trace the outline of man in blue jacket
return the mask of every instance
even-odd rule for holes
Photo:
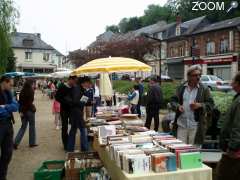
[[[10,77],[3,76],[0,80],[0,146],[1,150],[0,161],[0,180],[6,180],[8,165],[11,159],[13,150],[13,121],[14,123],[13,114],[11,113],[18,111],[18,107],[19,107],[18,103],[14,100],[13,99],[11,92],[11,90],[13,86],[13,81]]]

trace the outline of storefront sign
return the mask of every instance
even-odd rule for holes
[[[207,59],[206,58],[205,63],[210,64],[215,63],[219,63],[232,62],[233,60],[232,56],[231,58],[223,58],[211,59]]]

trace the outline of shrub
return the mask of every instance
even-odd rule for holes
[[[163,104],[165,108],[166,106],[166,105],[169,101],[170,103],[170,98],[175,94],[176,90],[177,87],[179,83],[177,82],[163,82],[161,86],[164,98],[164,102]],[[126,81],[120,80],[122,81],[113,81],[113,87],[115,91],[121,93],[128,94],[129,90],[130,92],[132,88],[135,83],[136,82],[130,81]],[[148,90],[148,83],[144,83],[144,92],[147,92]]]

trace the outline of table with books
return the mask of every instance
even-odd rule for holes
[[[93,127],[94,135],[93,148],[98,152],[99,156],[112,179],[115,180],[147,180],[145,179],[158,180],[212,180],[212,169],[202,163],[202,156],[199,149],[192,145],[185,144],[181,141],[170,135],[165,133],[157,133],[153,131],[150,131],[144,127],[144,122],[136,116],[128,114],[125,114],[118,117],[112,116],[107,120],[102,117],[100,118],[90,119],[97,126]]]
[[[115,161],[111,159],[109,153],[106,149],[106,147],[101,146],[96,138],[94,142],[94,147],[95,149],[98,153],[103,163],[105,168],[106,168],[108,173],[111,177],[114,180],[147,180],[145,179],[154,180],[212,180],[212,169],[207,166],[203,164],[201,168],[190,169],[173,171],[171,172],[162,172],[158,173],[151,171],[147,173],[140,173],[130,174],[124,171],[119,167],[118,166]]]

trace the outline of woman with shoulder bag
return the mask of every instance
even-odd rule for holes
[[[14,148],[17,149],[25,133],[28,124],[29,122],[29,147],[34,147],[38,146],[36,143],[36,136],[35,119],[35,115],[36,109],[34,103],[33,105],[34,97],[34,82],[31,80],[27,80],[24,84],[23,88],[20,93],[19,100],[20,107],[19,110],[21,118],[22,124],[21,128],[19,130],[14,142]]]

